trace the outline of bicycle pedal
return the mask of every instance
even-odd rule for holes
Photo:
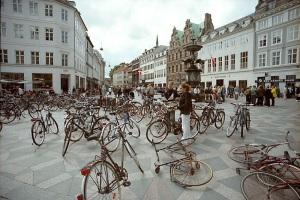
[[[124,187],[127,187],[131,185],[131,182],[129,181],[124,181],[123,184]]]

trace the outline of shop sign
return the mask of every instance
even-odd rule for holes
[[[285,82],[285,79],[270,80],[267,80],[259,79],[254,81],[257,83],[257,82],[260,83],[272,83]]]

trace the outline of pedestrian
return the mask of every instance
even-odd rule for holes
[[[271,106],[274,106],[275,102],[275,98],[279,95],[277,95],[277,90],[276,86],[273,85],[271,91],[272,95],[271,93],[271,102],[272,102]]]
[[[191,87],[187,84],[185,83],[181,85],[181,89],[182,93],[179,102],[179,108],[182,121],[182,129],[183,133],[182,140],[187,139],[191,137],[190,128],[190,115],[192,111],[192,102]]]
[[[251,102],[251,91],[250,87],[247,87],[244,93],[246,97],[246,104],[250,104]]]
[[[225,86],[222,86],[221,89],[221,94],[222,102],[225,102],[226,90]]]
[[[264,89],[262,85],[260,85],[257,89],[256,93],[257,95],[257,105],[259,106],[263,106],[263,101],[264,93]]]
[[[178,90],[174,89],[174,83],[172,82],[171,81],[168,85],[167,90],[166,90],[164,95],[167,100],[175,100],[175,99],[178,95],[177,91]]]
[[[147,96],[151,99],[155,98],[154,97],[154,89],[150,83],[147,88]]]
[[[270,99],[272,95],[271,90],[269,85],[268,85],[265,91],[265,101],[264,105],[270,107]]]
[[[240,90],[238,86],[237,85],[234,89],[234,92],[235,100],[238,100],[238,95],[239,97]]]
[[[286,85],[284,88],[283,94],[284,98],[285,101],[287,98],[287,94],[288,90]]]
[[[251,104],[256,105],[256,90],[257,90],[255,85],[254,84],[251,88]]]

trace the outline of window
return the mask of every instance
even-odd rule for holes
[[[32,15],[38,15],[38,3],[34,1],[30,1],[29,3],[30,13]]]
[[[7,49],[0,49],[0,63],[8,63],[8,53]]]
[[[280,62],[281,58],[280,60],[281,55],[281,51],[273,51],[272,54],[272,65],[280,65]]]
[[[18,50],[16,50],[16,63],[19,64],[24,64],[24,51]]]
[[[13,11],[18,13],[22,13],[22,0],[13,0]]]
[[[258,54],[258,65],[259,67],[263,67],[266,66],[266,53],[260,53],[262,54]]]
[[[46,64],[49,65],[53,65],[53,52],[46,52]]]
[[[61,17],[63,21],[67,21],[68,19],[68,11],[64,9],[62,9],[61,12]]]
[[[62,54],[62,66],[68,66],[68,54]]]
[[[273,16],[272,18],[272,22],[273,26],[276,25],[281,24],[283,21],[283,14],[279,14],[281,15]]]
[[[208,59],[208,71],[210,74],[211,70],[211,59]]]
[[[218,67],[219,65],[218,71],[222,71],[222,57],[219,57],[218,60]]]
[[[241,66],[240,64],[241,69],[243,69],[247,68],[248,64],[248,52],[241,52],[241,56],[240,60]]]
[[[229,60],[228,56],[229,55],[225,56],[225,71],[228,71],[228,65],[229,61],[228,58]]]
[[[0,27],[0,36],[2,37],[6,37],[6,22],[1,22]]]
[[[53,5],[50,5],[46,4],[45,7],[45,16],[51,16],[52,18],[53,14]]]
[[[258,38],[258,46],[259,48],[264,47],[268,46],[267,45],[267,35],[265,34],[263,35],[259,35]]]
[[[68,32],[64,31],[60,32],[62,33],[62,43],[68,43]]]
[[[23,25],[19,24],[14,24],[14,26],[15,38],[21,38],[21,40],[24,36],[23,35]]]
[[[30,35],[31,35],[31,39],[38,40],[39,38],[39,27],[35,26],[31,26],[31,30]]]
[[[300,7],[299,7],[297,8],[296,8],[292,10],[289,11],[289,20],[292,20],[297,18],[300,17]]]
[[[45,30],[46,36],[46,40],[51,41],[53,41],[53,28],[46,28],[46,32]]]
[[[261,21],[260,21],[256,24],[258,24],[258,30],[264,29],[268,27],[268,20],[266,19]]]
[[[231,70],[235,70],[235,54],[231,54]]]
[[[295,48],[291,48],[293,49],[288,49],[287,53],[288,51],[288,64],[293,64],[297,63],[297,50],[299,49]]]
[[[214,72],[216,72],[216,58],[212,58],[213,73]]]
[[[287,41],[291,41],[298,40],[299,38],[299,28],[300,28],[299,24],[295,25],[294,25],[287,28]]]
[[[272,42],[272,45],[279,44],[281,43],[282,39],[282,30],[277,30],[271,33]]]
[[[39,64],[39,52],[31,52],[31,64]]]

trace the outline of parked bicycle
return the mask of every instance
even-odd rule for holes
[[[232,103],[231,104],[235,106],[235,114],[232,116],[230,116],[230,120],[229,125],[228,125],[226,134],[228,138],[229,137],[232,136],[234,132],[240,128],[241,133],[241,137],[244,137],[244,128],[245,126],[247,131],[248,130],[250,129],[250,112],[248,108],[246,107],[250,105],[250,104]]]
[[[56,121],[53,117],[51,112],[49,110],[47,113],[45,117],[46,118],[44,118],[41,110],[37,110],[39,117],[37,118],[32,118],[31,120],[33,123],[31,129],[31,134],[33,142],[35,145],[40,146],[44,143],[46,133],[47,134],[58,134],[59,130],[58,125]]]

